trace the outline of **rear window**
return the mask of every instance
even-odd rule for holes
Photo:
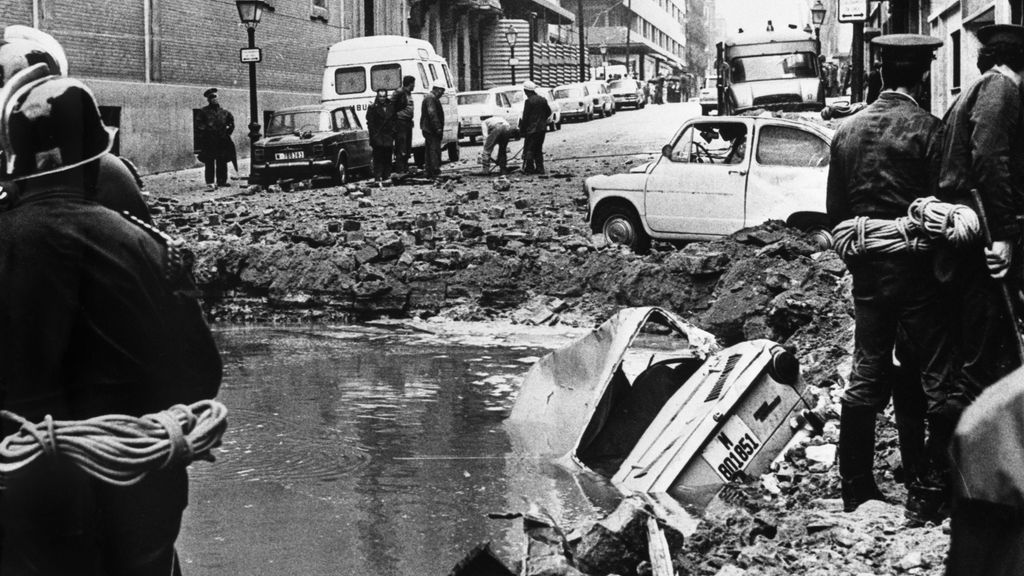
[[[327,114],[322,111],[303,111],[299,112],[283,112],[274,114],[266,130],[266,136],[277,136],[299,132],[326,131],[330,130],[330,125]]]
[[[366,76],[365,69],[361,67],[353,67],[351,68],[340,68],[335,71],[335,92],[340,95],[362,93],[366,92]]]
[[[385,65],[376,65],[370,68],[370,79],[371,89],[375,92],[379,90],[394,90],[401,87],[402,72],[400,64],[387,64]]]
[[[487,94],[459,94],[457,97],[457,103],[460,105],[486,104],[488,96]]]
[[[554,91],[554,95],[556,99],[576,98],[580,98],[584,96],[583,90],[578,87],[572,88],[558,89]]]
[[[636,85],[632,80],[615,80],[610,83],[609,86],[612,89],[620,88],[635,89]]]

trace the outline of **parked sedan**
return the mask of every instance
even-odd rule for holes
[[[608,86],[604,81],[596,80],[585,82],[590,92],[595,112],[602,117],[606,117],[612,115],[616,112],[615,100],[608,88]]]
[[[622,78],[610,82],[608,86],[611,94],[613,96],[615,108],[620,109],[626,106],[631,106],[637,109],[643,108],[646,104],[646,100],[642,86],[638,81],[630,78]]]
[[[686,121],[663,149],[661,157],[622,174],[593,176],[585,180],[585,189],[588,199],[588,221],[594,233],[603,233],[608,242],[628,245],[638,251],[646,251],[652,238],[670,241],[712,239],[773,219],[782,220],[795,227],[816,232],[816,240],[823,249],[830,243],[825,207],[825,194],[832,132],[825,128],[800,121],[755,117],[699,117]]]
[[[507,120],[514,131],[518,130],[518,124],[522,111],[523,92],[521,87],[511,86],[504,86],[481,91],[460,92],[457,97],[459,120],[459,138],[469,138],[470,142],[474,142],[476,138],[482,135],[482,121],[493,116],[501,116]]]
[[[563,119],[576,119],[588,121],[594,118],[594,107],[589,88],[584,83],[574,83],[556,87],[553,91],[553,95],[560,108]]]
[[[562,122],[561,113],[561,107],[557,100],[555,99],[551,89],[544,87],[537,87],[537,93],[544,97],[548,103],[551,110],[551,113],[548,118],[547,129],[550,131],[560,130]]]
[[[286,190],[291,181],[321,177],[331,178],[336,184],[344,184],[351,172],[370,169],[372,156],[367,131],[363,129],[353,106],[337,106],[311,105],[284,109],[274,112],[267,126],[266,135],[253,144],[249,184],[265,186],[279,181]]]

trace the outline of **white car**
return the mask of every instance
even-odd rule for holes
[[[594,118],[595,109],[589,88],[584,83],[573,83],[556,87],[552,93],[559,106],[563,119],[576,119],[588,121]]]
[[[615,100],[605,82],[600,80],[585,81],[592,98],[594,110],[600,117],[606,117],[615,114],[616,110]]]
[[[673,241],[713,239],[774,219],[801,229],[815,232],[815,242],[824,250],[831,242],[825,208],[826,187],[832,132],[824,127],[805,122],[775,118],[747,117],[698,117],[686,121],[663,149],[660,157],[622,174],[593,176],[585,180],[588,208],[587,218],[594,233],[602,233],[609,243],[625,244],[640,252],[648,249],[652,238]]]
[[[508,121],[514,132],[517,132],[525,98],[521,87],[511,86],[501,86],[482,91],[459,92],[457,96],[459,120],[459,138],[469,138],[470,142],[474,142],[476,138],[482,135],[482,121],[492,116],[502,116]]]
[[[636,109],[643,108],[646,104],[646,100],[643,88],[639,81],[629,78],[622,78],[611,81],[608,86],[611,93],[614,99],[614,104],[617,109],[627,106],[632,106]]]

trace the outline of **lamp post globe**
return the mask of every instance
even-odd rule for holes
[[[815,1],[811,9],[811,18],[814,28],[816,39],[818,46],[819,54],[821,51],[820,30],[825,20],[827,9],[822,0],[815,0]]]
[[[509,25],[505,31],[505,37],[510,49],[511,84],[516,84],[515,47],[518,33],[516,29],[513,25]]]
[[[236,0],[236,7],[241,21],[247,29],[248,41],[248,48],[255,49],[255,30],[262,17],[264,10],[268,5],[263,0]],[[258,114],[256,80],[256,62],[249,62],[250,117],[249,132],[249,139],[253,143],[260,138],[260,125],[258,121]]]

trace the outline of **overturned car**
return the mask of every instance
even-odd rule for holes
[[[532,453],[549,455],[568,467],[592,471],[609,479],[620,492],[669,496],[678,503],[700,505],[727,483],[761,475],[794,435],[792,420],[809,408],[797,358],[779,344],[766,340],[753,340],[720,349],[714,336],[686,322],[669,311],[654,307],[626,308],[580,340],[539,360],[527,374],[507,423],[520,441]]]

